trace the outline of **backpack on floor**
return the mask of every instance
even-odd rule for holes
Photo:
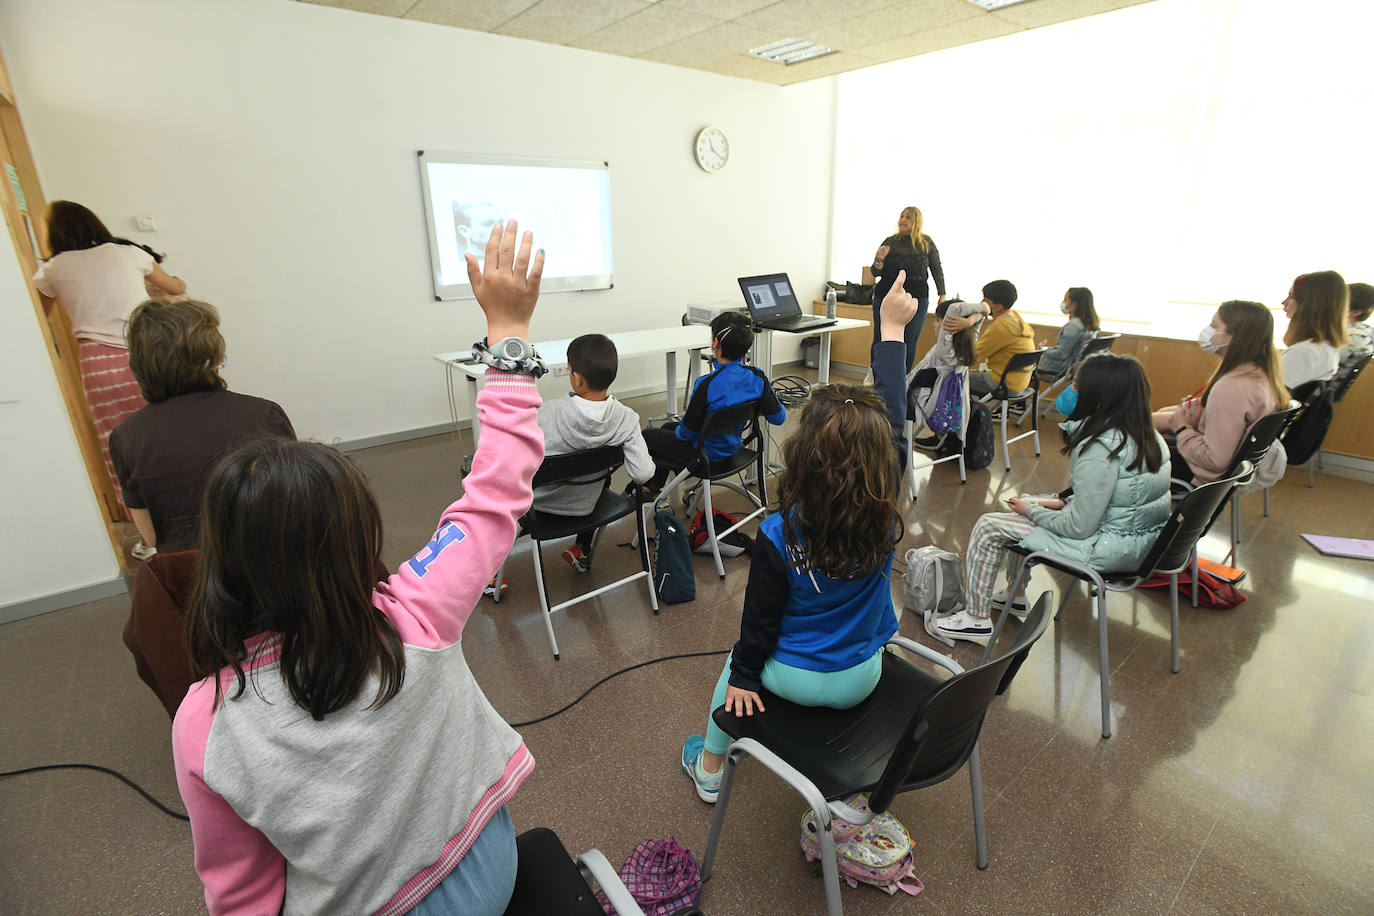
[[[723,558],[737,557],[752,551],[753,540],[741,530],[736,530],[722,538],[718,538],[718,549]],[[705,523],[705,511],[699,511],[694,518],[689,531],[689,538],[694,552],[710,554],[709,533]],[[737,524],[738,520],[732,516],[719,510],[713,510],[713,522],[717,532],[723,531]]]
[[[671,837],[665,840],[648,840],[638,844],[617,873],[633,898],[643,909],[645,916],[668,916],[690,911],[699,899],[703,884],[698,863],[688,850]],[[614,915],[617,911],[602,892],[595,895],[605,913]]]
[[[1232,609],[1247,600],[1247,596],[1225,580],[1203,569],[1199,569],[1198,586],[1198,606],[1213,609]],[[1191,599],[1191,568],[1181,571],[1178,575],[1178,584],[1181,602]],[[1170,577],[1166,575],[1156,575],[1139,583],[1139,588],[1170,588]]]
[[[970,411],[963,444],[966,470],[985,470],[991,465],[994,455],[994,439],[992,414],[987,404],[980,401],[970,401]]]
[[[832,834],[834,839],[839,876],[853,888],[862,883],[878,887],[893,896],[899,890],[914,896],[923,890],[923,883],[915,877],[910,835],[904,826],[889,813],[882,813],[866,825],[856,826],[837,818],[832,819]],[[813,811],[808,810],[801,820],[801,848],[808,862],[818,861],[821,855],[816,818]],[[859,796],[851,805],[858,810],[868,811],[866,800]]]
[[[965,598],[962,579],[962,562],[958,555],[932,545],[909,549],[905,556],[905,571],[904,605],[907,611],[921,615],[926,632],[944,643],[953,647],[953,642],[937,630],[936,621],[964,609]]]
[[[654,517],[656,533],[654,561],[654,585],[660,599],[665,603],[681,603],[694,600],[696,592],[690,545],[686,528],[671,509],[666,501],[656,503]]]

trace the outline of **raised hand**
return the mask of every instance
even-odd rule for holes
[[[518,223],[513,218],[504,227],[496,226],[490,235],[482,264],[470,252],[466,256],[467,273],[474,293],[487,318],[488,340],[494,342],[505,337],[529,338],[529,321],[538,298],[545,255],[541,248],[531,257],[533,234],[527,231],[517,245]]]
[[[903,340],[905,327],[915,316],[919,307],[919,302],[904,290],[905,270],[898,273],[891,288],[880,305],[881,340]]]

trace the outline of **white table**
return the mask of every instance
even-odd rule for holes
[[[680,325],[658,329],[613,333],[607,335],[615,345],[620,360],[647,355],[663,354],[665,359],[667,411],[670,415],[678,414],[677,377],[677,355],[679,350],[688,350],[693,371],[697,353],[711,346],[709,327],[698,325]],[[448,385],[451,394],[454,371],[460,373],[466,381],[475,449],[480,431],[475,404],[479,383],[485,376],[487,366],[472,360],[470,350],[435,354],[434,359],[446,367]],[[572,338],[533,343],[551,374],[557,369],[568,367],[567,349],[571,342]],[[456,407],[451,399],[451,412],[456,426],[458,421]]]
[[[801,331],[782,331],[760,328],[757,333],[754,346],[754,364],[772,379],[772,338],[774,334],[784,334],[797,337],[821,336],[820,352],[818,362],[818,378],[817,385],[829,385],[831,342],[831,333],[870,326],[871,322],[867,320],[837,317],[834,324],[823,327],[806,329]]]

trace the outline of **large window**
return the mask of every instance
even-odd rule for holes
[[[1374,5],[1334,0],[1160,0],[1106,14],[840,76],[831,274],[849,278],[868,262],[906,204],[919,206],[943,257],[950,290],[974,299],[986,281],[1007,277],[1017,284],[1025,312],[1053,315],[1067,286],[1090,286],[1108,326],[1137,333],[1191,338],[1223,299],[1248,297],[1277,308],[1296,273],[1335,268],[1350,281],[1374,282],[1370,223],[1374,194],[1370,164],[1374,79],[1366,48],[1374,29]]]

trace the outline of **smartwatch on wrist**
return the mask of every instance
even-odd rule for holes
[[[484,364],[503,371],[520,372],[528,373],[538,378],[547,373],[547,369],[530,342],[519,337],[506,337],[489,346],[485,338],[473,344],[472,351],[473,359]]]

